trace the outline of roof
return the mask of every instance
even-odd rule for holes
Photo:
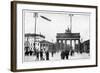
[[[91,41],[89,40],[87,40],[83,42],[83,44],[87,44]]]
[[[26,36],[24,37],[30,37],[39,36],[43,38],[44,38],[46,37],[40,34],[36,34],[32,33],[34,34],[30,33],[28,33],[24,35]]]
[[[80,33],[57,33],[56,39],[57,38],[80,38]]]
[[[54,44],[50,42],[45,40],[41,40],[43,41],[40,41],[40,43],[43,43]]]

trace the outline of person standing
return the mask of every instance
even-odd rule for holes
[[[40,53],[40,60],[43,60],[43,50],[41,48]]]
[[[61,59],[64,60],[65,58],[65,53],[66,52],[62,51],[60,57],[61,55]]]
[[[36,55],[38,61],[39,59],[39,52],[40,51],[36,50]]]
[[[67,50],[65,51],[66,59],[70,58],[69,57],[69,50]]]
[[[71,56],[75,55],[74,54],[74,50],[71,50]]]
[[[52,52],[52,58],[54,54],[54,53],[52,50],[51,54]]]
[[[50,52],[46,51],[46,60],[49,60],[49,53]]]

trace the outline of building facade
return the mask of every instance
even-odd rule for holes
[[[27,33],[29,34],[25,34],[24,41],[24,47],[28,47],[29,48],[24,50],[31,51],[29,50],[33,51],[36,50],[40,50],[40,41],[44,40],[45,38],[46,37],[40,34],[33,34]]]
[[[47,51],[52,52],[54,49],[54,43],[48,42],[50,41],[42,40],[40,43],[40,48],[44,50],[45,51]]]
[[[81,54],[83,52],[90,53],[90,40],[85,40],[87,41],[82,42],[80,46],[81,46],[81,50],[80,48]]]
[[[57,43],[57,49],[62,50],[73,50],[77,52],[79,52],[80,48],[80,33],[72,33],[69,31],[64,32],[66,33],[57,33],[56,39]]]

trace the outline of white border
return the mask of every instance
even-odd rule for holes
[[[72,7],[66,7],[52,6],[37,5],[21,4],[17,4],[17,69],[30,69],[34,68],[32,69],[39,68],[43,68],[54,67],[58,67],[71,66],[75,66],[90,65],[95,65],[96,61],[95,58],[96,60],[96,43],[95,45],[96,41],[96,19],[95,21],[96,17],[96,12],[95,14],[96,10],[93,8],[88,8]],[[77,12],[87,12],[91,13],[90,19],[91,23],[90,32],[91,30],[90,37],[90,49],[91,47],[90,52],[90,57],[91,55],[90,59],[74,60],[54,61],[44,61],[34,62],[22,63],[22,44],[23,46],[22,41],[22,35],[23,37],[22,30],[22,9],[27,9],[34,10],[32,9],[41,10],[46,10],[50,9],[48,10],[59,11],[70,11],[74,12],[72,11]]]

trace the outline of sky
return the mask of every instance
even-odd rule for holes
[[[51,42],[56,42],[56,37],[57,33],[65,33],[65,30],[69,28],[68,27],[70,28],[70,16],[66,13],[68,12],[64,13],[59,13],[47,12],[43,11],[45,12],[38,12],[38,16],[36,21],[36,33],[38,34],[42,33],[41,34],[45,36],[45,39]],[[89,38],[90,28],[89,30],[90,25],[90,21],[89,20],[90,16],[88,15],[78,14],[80,15],[76,14],[75,16],[75,13],[72,17],[72,33],[80,33],[80,35],[83,41],[88,40]],[[23,33],[33,33],[35,32],[34,30],[35,26],[35,22],[34,11],[32,12],[28,11],[24,11],[24,16],[25,14],[24,18],[24,22],[23,20],[24,24],[24,30],[25,32]],[[50,19],[52,21],[48,21],[40,17],[40,16],[44,16]]]

